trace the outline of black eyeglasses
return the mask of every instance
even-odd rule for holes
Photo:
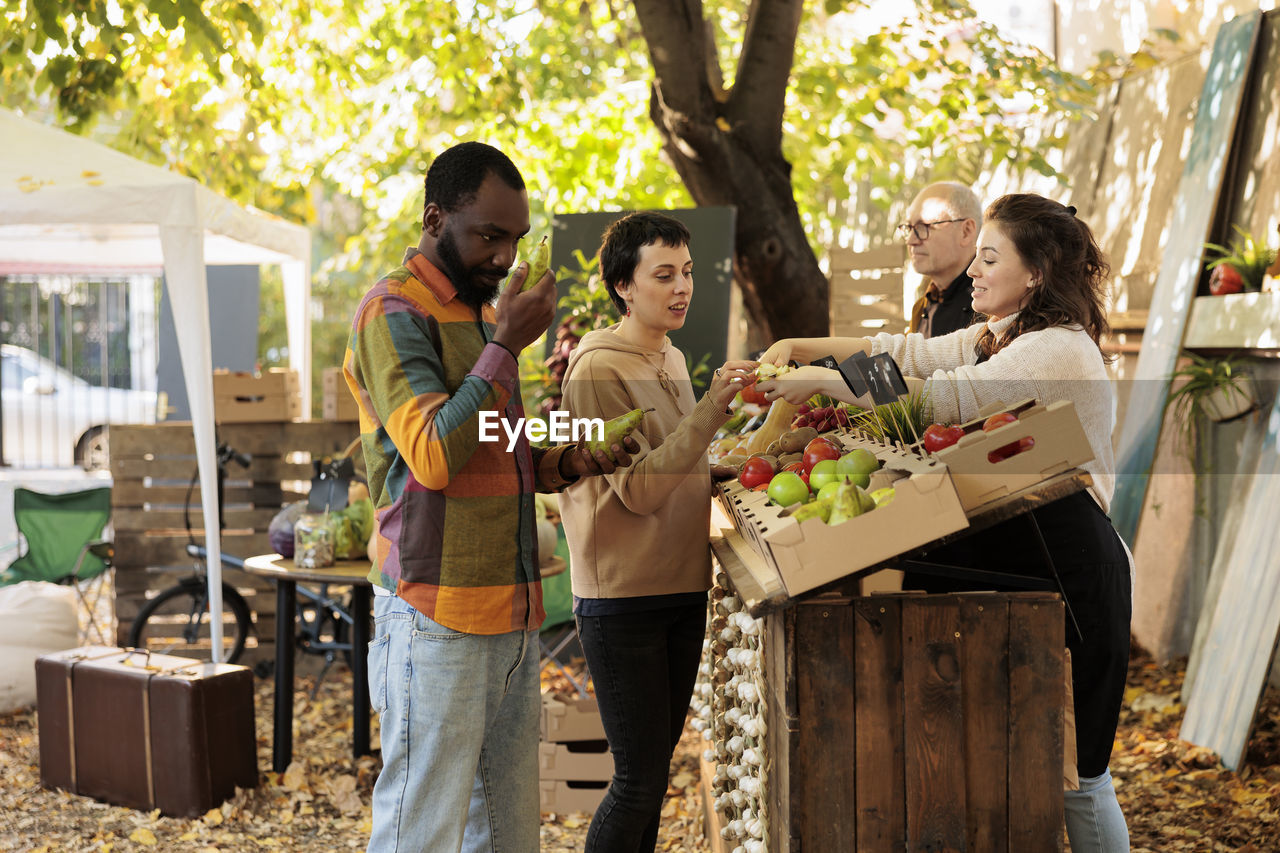
[[[965,221],[963,217],[957,219],[943,220],[932,222],[920,222],[913,224],[904,223],[896,226],[895,231],[899,238],[904,240],[908,239],[909,234],[913,233],[918,240],[923,241],[927,240],[930,234],[930,228],[936,226],[949,223]]]

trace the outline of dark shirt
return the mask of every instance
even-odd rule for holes
[[[976,316],[972,308],[972,297],[973,281],[966,272],[961,272],[940,295],[931,289],[916,304],[913,308],[912,330],[920,332],[929,338],[937,337],[966,328],[975,321]],[[931,319],[927,317],[926,309],[930,301],[938,303]]]

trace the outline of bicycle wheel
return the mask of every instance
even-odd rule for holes
[[[129,635],[129,646],[169,654],[207,653],[211,646],[211,632],[208,614],[208,595],[205,583],[194,577],[161,592],[142,607],[133,622]],[[233,587],[224,583],[222,587],[223,599],[223,662],[235,663],[243,651],[252,623],[249,607],[243,598]]]
[[[341,652],[349,666],[351,658],[351,645],[348,621],[350,617],[340,601],[329,596],[326,585],[321,585],[319,592],[298,586],[297,621],[297,643],[300,650],[309,654],[324,655],[331,660],[334,652]]]

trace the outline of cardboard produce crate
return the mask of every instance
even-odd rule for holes
[[[574,697],[565,701],[544,693],[542,700],[541,739],[539,746],[540,805],[541,812],[569,813],[574,812],[594,813],[606,791],[613,774],[613,757],[609,751],[596,701],[592,698]]]
[[[569,700],[561,700],[545,693],[542,697],[541,740],[550,743],[561,743],[579,741],[594,741],[606,739],[598,708],[594,698],[575,697]]]
[[[214,370],[213,381],[215,420],[220,424],[274,422],[291,421],[302,417],[300,387],[296,370],[273,368],[261,374]]]
[[[1072,402],[1063,400],[1044,405],[1029,401],[1010,407],[993,407],[980,418],[962,425],[968,433],[954,445],[937,452],[932,456],[946,465],[963,509],[969,513],[990,502],[1030,487],[1092,460],[1094,454],[1077,416]],[[982,424],[989,416],[1004,411],[1014,412],[1019,420],[986,432],[982,430]],[[1020,441],[1024,448],[1007,456],[1017,446]]]
[[[930,595],[906,593],[857,597],[830,594],[813,597],[764,616],[767,733],[769,851],[855,850],[876,853],[907,850],[967,850],[994,853],[1061,851],[1063,838],[1064,613],[1056,594],[1030,592]]]
[[[540,811],[544,813],[553,813],[564,814],[578,812],[593,813],[598,807],[608,788],[608,781],[580,782],[540,780]]]
[[[347,385],[341,367],[324,368],[322,376],[322,419],[326,421],[336,421],[353,422],[358,421],[359,415],[358,406]]]
[[[833,527],[816,518],[798,523],[784,513],[784,509],[770,503],[765,493],[745,489],[735,479],[717,484],[717,496],[740,534],[778,574],[789,598],[888,559],[969,525],[945,465],[876,442],[846,430],[830,434],[839,440],[846,451],[863,446],[881,459],[886,478],[892,470],[902,477],[892,483],[896,494],[891,502]]]
[[[612,778],[614,767],[613,757],[606,742],[602,740],[564,743],[540,742],[539,747],[539,779],[545,781],[576,781],[607,782]]]

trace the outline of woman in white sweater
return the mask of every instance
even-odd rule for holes
[[[1128,832],[1107,767],[1118,721],[1127,670],[1131,597],[1129,553],[1106,516],[1115,482],[1111,436],[1115,415],[1115,396],[1098,342],[1107,329],[1103,299],[1110,270],[1088,226],[1075,216],[1075,210],[1038,195],[1006,195],[989,206],[969,274],[974,280],[972,309],[988,319],[955,333],[928,340],[917,334],[851,338],[788,339],[775,343],[761,359],[778,365],[792,360],[806,364],[829,354],[841,362],[855,353],[890,353],[914,388],[923,383],[936,422],[953,423],[971,419],[989,402],[1072,400],[1093,450],[1094,460],[1083,467],[1092,475],[1093,488],[1056,502],[1019,517],[930,552],[925,559],[932,562],[1022,574],[1043,574],[1036,525],[1046,542],[1080,630],[1068,624],[1066,644],[1071,649],[1080,790],[1066,792],[1066,824],[1073,851],[1128,851]],[[839,371],[807,365],[759,387],[770,398],[782,397],[798,403],[818,392],[869,407],[872,402],[855,397]],[[963,582],[910,574],[904,584],[934,593],[968,589]]]

